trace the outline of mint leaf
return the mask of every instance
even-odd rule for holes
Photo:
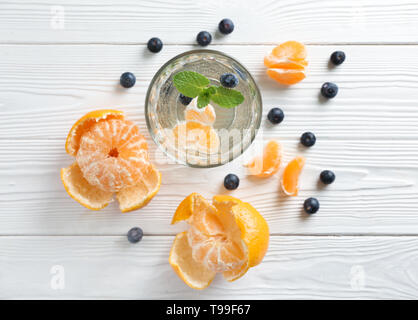
[[[207,106],[209,104],[210,100],[210,94],[206,93],[202,93],[198,95],[197,106],[199,108],[203,108]]]
[[[200,94],[210,83],[209,79],[202,75],[198,73],[190,71],[185,71],[175,74],[173,80],[174,84],[178,91],[187,97],[194,98]]]
[[[208,105],[210,101],[211,97],[212,94],[216,93],[217,87],[215,86],[211,86],[207,88],[202,90],[200,94],[198,95],[197,106],[198,108],[202,108]]]
[[[212,94],[210,98],[213,102],[217,104],[221,107],[228,108],[232,108],[240,104],[244,101],[244,97],[239,91],[222,87],[217,87],[216,92],[217,93]]]

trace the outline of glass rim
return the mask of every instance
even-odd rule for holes
[[[255,139],[261,124],[263,104],[261,92],[257,83],[249,71],[240,61],[233,57],[218,50],[206,49],[193,49],[179,54],[171,58],[160,67],[151,80],[146,93],[145,102],[145,111],[144,109],[146,123],[148,131],[152,139],[159,149],[167,156],[172,159],[177,163],[195,168],[211,168],[221,166],[234,160],[240,156],[248,149]],[[177,60],[185,56],[192,54],[197,54],[199,53],[211,53],[220,55],[232,60],[239,65],[239,67],[243,69],[254,85],[258,98],[259,103],[260,115],[254,125],[254,135],[252,135],[249,143],[243,148],[241,153],[226,162],[222,163],[223,162],[204,165],[196,165],[180,160],[163,148],[162,148],[160,143],[156,140],[156,136],[153,134],[149,117],[149,97],[154,84],[165,68]]]

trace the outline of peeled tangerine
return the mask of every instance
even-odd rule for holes
[[[264,57],[264,65],[268,68],[267,73],[269,77],[284,85],[292,85],[298,83],[306,77],[305,73],[305,69],[308,64],[306,59],[307,55],[306,49],[303,44],[296,41],[287,41],[274,48],[271,53]]]
[[[222,273],[226,280],[233,281],[241,277],[251,268],[259,264],[264,257],[268,248],[269,238],[269,229],[267,223],[258,211],[249,204],[231,196],[217,195],[213,197],[213,205],[199,194],[193,192],[180,203],[172,219],[172,224],[185,220],[189,225],[189,229],[177,235],[170,252],[169,263],[181,279],[193,289],[205,289],[211,282],[217,273]]]
[[[159,190],[161,182],[161,175],[149,160],[146,141],[135,124],[124,119],[123,112],[115,110],[97,110],[87,114],[75,123],[69,132],[66,142],[66,151],[77,160],[70,167],[61,169],[61,176],[65,189],[71,197],[87,208],[94,210],[99,210],[105,207],[111,201],[115,192],[122,213],[141,208],[149,202]]]

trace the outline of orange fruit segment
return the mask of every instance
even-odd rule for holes
[[[288,58],[294,60],[305,60],[307,56],[307,54],[306,47],[301,43],[297,41],[287,41],[275,47],[272,51],[272,55],[273,55],[279,58]]]
[[[218,151],[220,144],[219,137],[215,130],[209,125],[204,125],[198,122],[194,121],[187,121],[189,122],[178,124],[173,130],[174,137],[178,146],[184,146],[188,150],[196,150],[200,152],[207,153],[213,153]]]
[[[245,165],[248,169],[251,175],[264,178],[264,177],[268,177],[272,175],[278,171],[280,167],[282,156],[282,151],[281,146],[276,140],[270,140],[266,145],[263,151],[263,155],[255,157],[252,161]]]
[[[277,57],[272,54],[268,54],[270,55],[265,56],[264,61],[265,66],[272,68],[294,69],[304,70],[305,68],[308,64],[306,60],[293,60],[289,58],[281,58]]]
[[[81,204],[89,209],[94,210],[98,210],[102,209],[107,206],[109,202],[111,202],[113,197],[113,193],[104,191],[96,187],[91,186],[84,177],[77,163],[73,163],[72,165],[67,168],[61,169],[61,179],[68,194],[75,200]]]
[[[68,154],[75,156],[78,150],[81,136],[93,125],[98,122],[103,121],[109,119],[123,119],[124,117],[123,112],[121,111],[109,109],[103,109],[101,110],[96,110],[88,113],[78,120],[72,127],[69,132],[67,136],[65,147]]]
[[[299,184],[299,177],[304,166],[305,162],[305,157],[296,157],[288,163],[283,173],[281,184],[282,189],[286,195],[292,196],[296,196],[298,194]]]
[[[146,172],[142,172],[142,176],[140,181],[136,185],[128,187],[123,188],[116,194],[116,198],[119,203],[119,207],[122,212],[127,212],[139,209],[146,205],[157,193],[159,191],[161,184],[161,174],[152,164]]]
[[[149,202],[159,190],[161,183],[161,175],[149,160],[147,143],[135,124],[125,120],[122,111],[110,110],[97,110],[89,113],[76,122],[70,131],[66,143],[66,149],[68,153],[76,157],[76,161],[72,166],[61,170],[61,178],[65,188],[69,195],[84,206],[93,210],[98,210],[103,208],[112,200],[114,192],[117,192],[116,197],[119,202],[120,210],[126,212],[141,208]]]
[[[250,267],[256,265],[261,262],[268,248],[269,232],[267,224],[263,217],[250,205],[232,197],[226,196],[214,196],[213,205],[196,192],[187,197],[181,202],[174,215],[172,221],[174,223],[184,220],[189,224],[189,230],[177,236],[171,251],[173,254],[177,245],[178,237],[186,237],[189,246],[187,259],[173,261],[171,253],[169,261],[176,272],[190,287],[200,289],[208,286],[215,273],[222,273],[226,280],[233,281],[244,275]],[[191,275],[189,271],[189,265],[195,265],[197,270],[204,270],[209,271],[207,279],[200,273]],[[201,284],[196,287],[196,283]]]
[[[272,68],[267,70],[267,73],[271,78],[284,85],[292,85],[297,83],[304,79],[306,76],[304,71],[289,69],[284,69]]]
[[[306,59],[307,55],[306,49],[304,45],[296,41],[287,41],[274,48],[271,53],[264,57],[264,63],[267,68],[267,73],[269,77],[284,85],[292,85],[298,83],[306,77],[305,72],[305,68],[307,67],[308,63]]]
[[[212,105],[210,105],[210,104],[205,107],[200,109],[196,107],[192,102],[186,109],[185,114],[185,120],[187,121],[191,121],[198,122],[205,125],[211,125],[215,122],[216,118],[216,114],[214,109]]]

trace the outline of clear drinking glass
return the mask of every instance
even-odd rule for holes
[[[212,50],[193,50],[181,54],[171,59],[160,68],[153,78],[148,89],[145,104],[145,113],[148,129],[154,141],[166,154],[180,163],[195,167],[212,167],[221,165],[232,160],[244,152],[253,141],[260,126],[262,111],[262,101],[260,92],[252,76],[244,66],[233,58],[221,52]],[[178,143],[173,137],[173,129],[179,124],[185,121],[185,107],[179,100],[179,93],[173,83],[173,77],[176,73],[187,70],[200,73],[207,77],[213,85],[220,85],[219,78],[224,73],[234,73],[239,79],[239,85],[233,89],[240,91],[246,99],[242,104],[230,109],[220,107],[211,102],[216,114],[216,120],[213,125],[213,129],[218,133],[220,145],[216,151],[206,152],[191,150],[186,145]]]

